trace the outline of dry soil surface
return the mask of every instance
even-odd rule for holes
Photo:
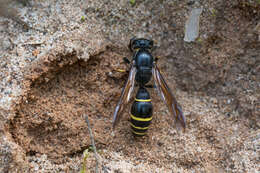
[[[84,150],[89,149],[89,155],[86,159],[87,172],[94,172],[96,163],[91,147],[91,143],[87,125],[84,119],[85,114],[89,117],[99,155],[102,159],[103,167],[102,172],[132,173],[203,172],[217,172],[252,173],[260,171],[259,163],[260,153],[260,8],[259,1],[236,0],[232,1],[218,0],[136,0],[134,5],[127,0],[110,1],[106,0],[63,0],[13,1],[1,0],[0,9],[7,11],[0,13],[0,143],[0,172],[79,172],[82,166]],[[129,127],[129,103],[113,135],[111,126],[113,112],[124,84],[128,76],[129,65],[124,63],[123,56],[131,59],[132,55],[127,46],[132,36],[143,37],[155,40],[157,48],[153,53],[154,57],[159,57],[158,65],[181,106],[187,119],[187,130],[183,132],[176,129],[164,103],[153,89],[149,89],[154,107],[153,120],[147,135],[141,138],[134,138]],[[185,22],[192,8],[204,8],[200,18],[200,36],[195,42],[187,43],[183,42]],[[122,68],[127,72],[118,72]]]

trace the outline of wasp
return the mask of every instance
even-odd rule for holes
[[[113,117],[113,130],[118,123],[120,119],[121,113],[125,106],[129,102],[132,93],[135,86],[135,82],[137,83],[138,89],[135,99],[131,107],[131,128],[134,136],[143,136],[146,134],[152,119],[153,108],[150,95],[146,88],[148,87],[148,83],[153,76],[155,87],[165,103],[167,105],[169,112],[174,119],[175,124],[182,126],[185,130],[186,125],[186,121],[181,108],[166,82],[159,69],[156,63],[158,59],[153,57],[151,53],[154,48],[154,41],[142,38],[135,38],[135,37],[130,40],[129,47],[130,51],[133,52],[133,58],[132,56],[131,66],[128,78],[123,89],[122,90],[121,95],[114,112]]]

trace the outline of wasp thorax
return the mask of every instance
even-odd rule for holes
[[[143,86],[148,83],[151,79],[152,75],[153,59],[152,55],[148,52],[144,50],[139,50],[136,55],[135,58],[137,71],[136,75],[136,79],[137,83],[138,83],[142,86]]]

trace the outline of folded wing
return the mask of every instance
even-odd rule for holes
[[[164,79],[160,72],[155,62],[152,73],[153,71],[153,76],[155,83],[157,89],[163,100],[167,106],[170,113],[173,117],[177,126],[181,125],[185,130],[186,124],[186,120],[183,114],[181,106],[178,103]]]
[[[129,101],[131,96],[132,90],[133,92],[134,87],[136,72],[137,71],[135,66],[135,62],[133,62],[131,68],[128,79],[123,89],[120,97],[119,102],[118,102],[114,112],[113,119],[113,130],[117,124],[118,123],[121,116],[121,113],[125,106]]]

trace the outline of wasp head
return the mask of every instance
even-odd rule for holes
[[[135,38],[135,37],[131,39],[129,44],[129,48],[132,52],[137,50],[140,49],[152,49],[153,47],[153,41],[151,40],[146,39],[142,38]]]

